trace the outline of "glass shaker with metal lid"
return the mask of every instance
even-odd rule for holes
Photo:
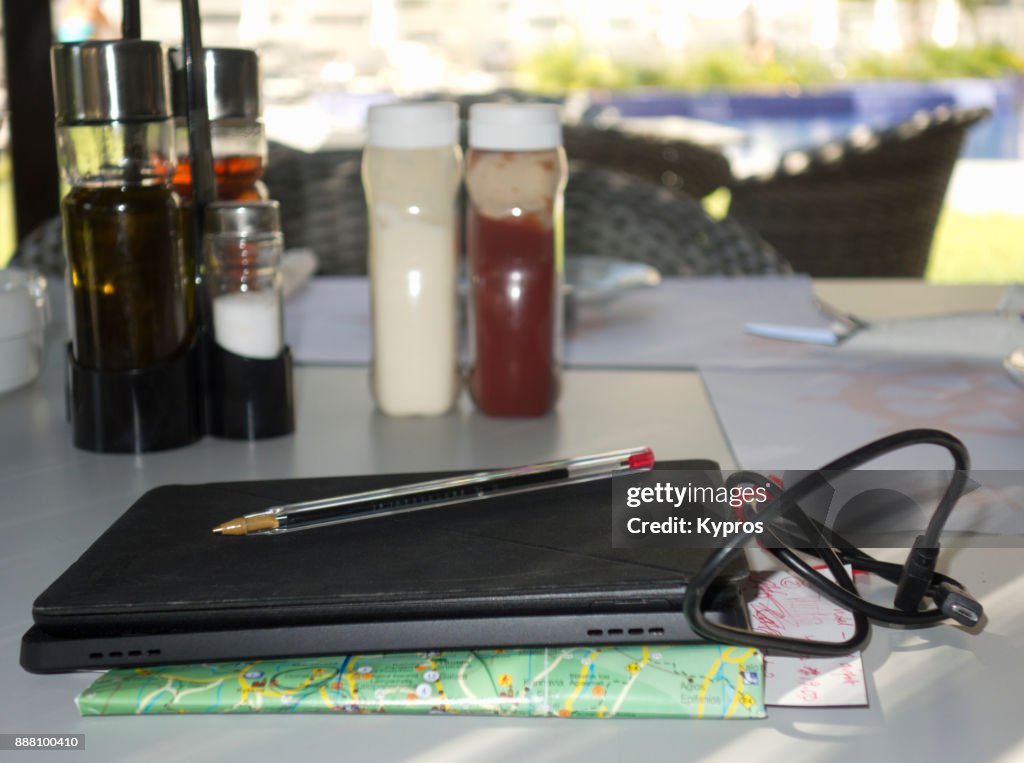
[[[268,192],[261,180],[267,160],[267,147],[262,115],[259,56],[254,50],[227,48],[206,48],[205,53],[207,103],[218,201],[254,201],[268,198]],[[176,138],[178,162],[173,181],[174,188],[185,201],[192,197],[187,118],[186,74],[181,50],[171,50],[169,56],[172,75],[172,96],[176,125]]]
[[[204,251],[206,292],[212,309],[214,339],[220,347],[241,357],[271,359],[276,357],[284,350],[283,333],[282,280],[279,268],[283,251],[279,206],[277,201],[255,202],[216,202],[206,206]]]
[[[251,440],[288,434],[294,430],[291,355],[284,343],[282,303],[282,280],[279,267],[284,246],[278,202],[270,200],[251,202],[214,202],[205,207],[204,284],[212,318],[212,341],[208,353],[208,388],[210,433],[219,437]]]
[[[175,160],[167,70],[164,50],[159,43],[139,39],[58,44],[52,50],[58,154],[64,180],[69,188],[62,202],[73,359],[83,366],[104,371],[138,370],[158,366],[186,350],[192,342],[195,327],[192,253],[182,247],[178,200],[170,185]]]

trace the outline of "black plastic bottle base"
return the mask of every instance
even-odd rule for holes
[[[286,347],[276,358],[268,359],[245,358],[228,351],[208,339],[207,366],[208,397],[207,402],[209,434],[220,438],[254,440],[286,435],[294,432],[294,417],[291,349]]]
[[[199,371],[200,343],[195,341],[188,351],[169,362],[152,368],[126,371],[102,371],[81,366],[74,358],[71,345],[67,348],[67,406],[75,446],[85,450],[104,453],[143,453],[180,447],[196,442],[204,434],[201,419]]]

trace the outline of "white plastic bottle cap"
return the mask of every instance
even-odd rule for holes
[[[458,107],[454,102],[434,102],[382,104],[370,107],[367,119],[367,145],[385,148],[406,149],[445,147],[458,143]]]
[[[559,107],[553,104],[524,103],[520,104],[486,103],[471,105],[469,123],[469,145],[473,148],[490,150],[527,151],[554,149],[562,145],[562,134]]]

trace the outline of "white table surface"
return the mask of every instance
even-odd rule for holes
[[[661,458],[710,457],[732,466],[730,451],[696,374],[685,372],[579,371],[568,373],[558,414],[539,420],[491,420],[473,413],[465,402],[456,414],[433,420],[391,420],[373,412],[363,368],[297,368],[297,434],[252,445],[207,439],[189,448],[138,457],[89,454],[73,449],[64,417],[59,347],[53,343],[42,383],[0,398],[0,732],[85,733],[86,751],[62,754],[77,760],[211,760],[337,759],[355,754],[369,760],[532,761],[653,759],[835,761],[1024,759],[1024,729],[1019,721],[1020,687],[1024,681],[1024,549],[951,551],[943,567],[966,582],[985,604],[991,621],[979,636],[948,626],[916,633],[876,628],[865,658],[871,707],[830,710],[771,709],[769,719],[751,722],[538,720],[442,717],[351,716],[79,718],[72,699],[93,680],[93,674],[33,676],[18,667],[19,638],[31,623],[31,601],[141,493],[163,483],[393,471],[484,467],[587,452],[641,442],[652,445]],[[991,307],[1001,290],[996,287],[929,287],[920,283],[822,283],[823,298],[870,319],[958,309]]]

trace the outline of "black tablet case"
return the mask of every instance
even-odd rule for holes
[[[165,486],[147,492],[33,603],[35,626],[23,639],[22,662],[27,669],[41,672],[109,666],[366,650],[575,643],[587,639],[659,641],[693,638],[678,611],[686,585],[709,551],[611,548],[612,484],[604,480],[350,524],[271,536],[220,537],[210,529],[224,520],[282,503],[362,491],[443,476],[418,474]],[[746,575],[746,567],[738,562],[722,581],[715,607],[734,620],[741,610],[734,583]],[[718,471],[711,461],[659,463],[662,468]]]

